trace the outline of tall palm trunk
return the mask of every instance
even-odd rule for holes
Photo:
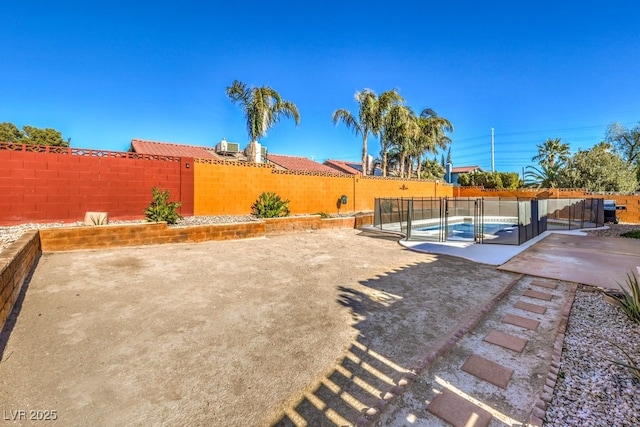
[[[382,171],[383,177],[387,177],[388,161],[387,155],[387,151],[385,149],[382,154]]]
[[[363,140],[362,161],[362,175],[367,177],[368,171],[367,172],[368,155],[367,142],[368,132],[363,134]]]

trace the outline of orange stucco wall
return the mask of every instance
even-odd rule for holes
[[[453,192],[455,197],[518,197],[541,198],[602,198],[616,201],[616,205],[625,206],[625,210],[618,210],[617,215],[621,222],[637,224],[640,224],[640,194],[625,195],[619,194],[598,194],[590,193],[581,189],[526,189],[508,190],[484,189],[481,187],[464,187],[456,186]]]
[[[235,215],[250,214],[251,206],[262,192],[273,192],[290,201],[289,206],[291,214],[310,214],[319,212],[334,213],[347,213],[373,210],[375,197],[435,197],[452,196],[452,186],[440,182],[343,175],[300,173],[276,170],[270,166],[211,160],[196,160],[194,174],[194,215]],[[338,206],[338,199],[345,194],[348,199],[347,205]]]

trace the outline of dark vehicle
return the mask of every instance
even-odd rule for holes
[[[604,200],[604,223],[611,223],[618,224],[619,220],[616,213],[617,209],[615,200]]]

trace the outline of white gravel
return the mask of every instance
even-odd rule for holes
[[[626,361],[622,352],[608,341],[614,342],[623,349],[640,365],[640,324],[631,321],[620,309],[605,302],[602,292],[585,288],[578,290],[570,315],[561,358],[559,375],[551,404],[547,409],[545,425],[552,426],[640,426],[640,382],[628,369],[615,364],[610,360]]]

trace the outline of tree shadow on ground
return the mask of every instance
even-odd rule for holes
[[[409,372],[417,372],[430,354],[446,342],[468,319],[475,309],[482,306],[513,278],[514,274],[498,271],[493,267],[454,257],[440,256],[421,263],[407,266],[361,282],[353,286],[343,285],[338,287],[339,293],[338,303],[349,310],[358,334],[330,371],[300,397],[294,407],[286,409],[274,426],[343,426],[354,425],[360,415],[379,405],[387,393],[393,392],[399,381]]]

